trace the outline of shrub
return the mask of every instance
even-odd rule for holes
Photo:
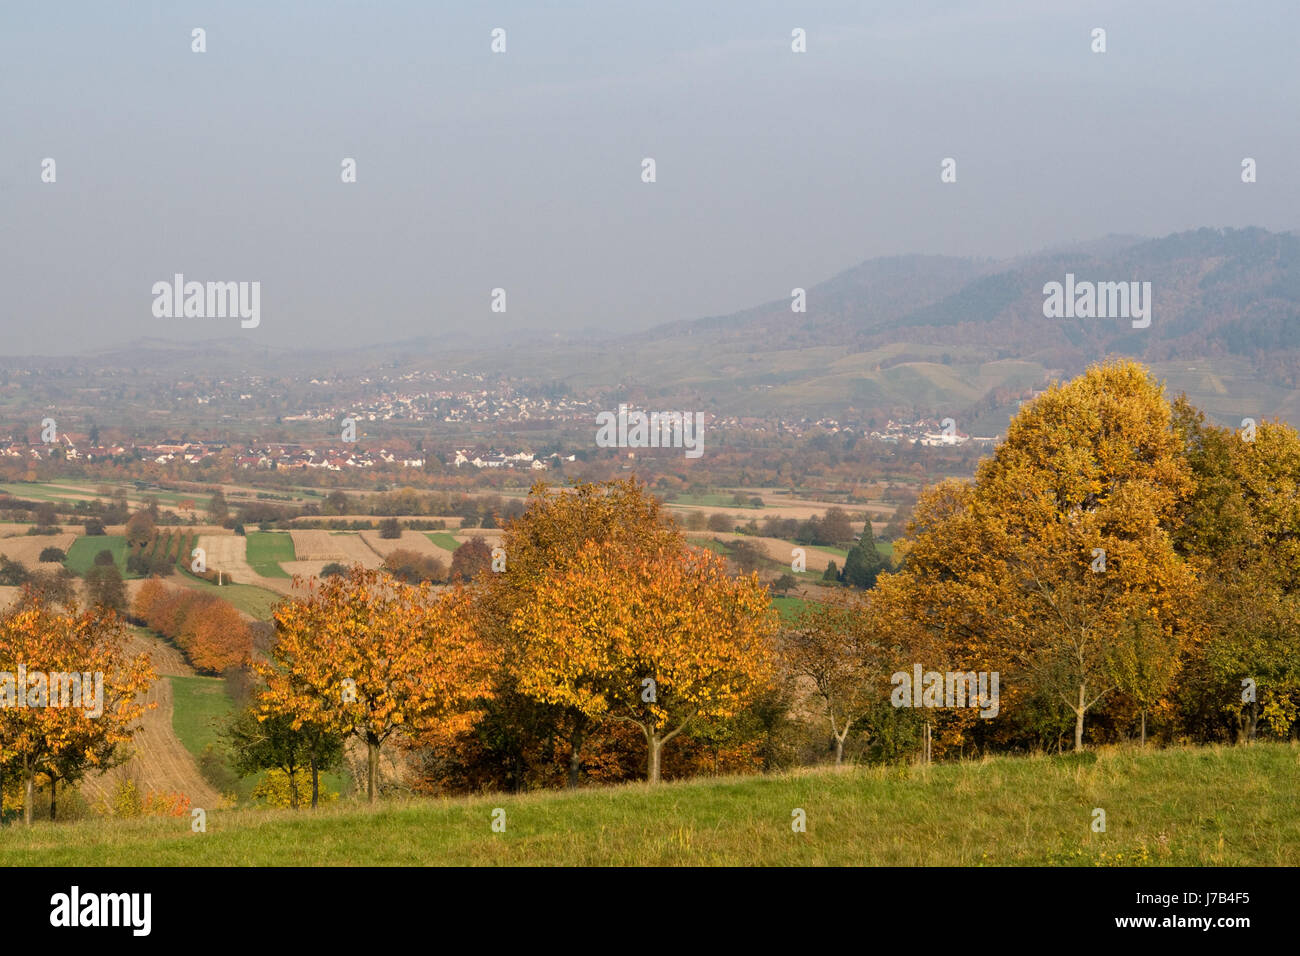
[[[102,549],[94,556],[93,563],[94,566],[110,566],[115,564],[115,560],[112,552],[107,549]]]
[[[424,555],[411,550],[398,548],[389,553],[383,564],[383,569],[398,579],[411,584],[418,584],[424,582],[440,582],[446,578],[446,567],[441,560],[430,555]]]
[[[338,562],[329,562],[322,569],[319,576],[323,578],[334,576],[346,575],[349,572],[347,566]]]
[[[91,518],[86,520],[84,527],[84,534],[87,536],[104,536],[106,532],[104,524],[102,520],[98,518]]]
[[[0,554],[0,585],[7,586],[20,586],[27,582],[29,575],[24,565],[17,561],[9,559],[7,556]]]
[[[55,547],[47,547],[41,551],[38,560],[43,563],[47,562],[56,563],[62,563],[66,558],[66,554],[62,549]]]
[[[234,790],[239,783],[239,776],[229,765],[224,755],[210,742],[200,754],[197,763],[202,777],[216,790],[221,793],[226,793]]]
[[[399,522],[396,518],[387,518],[379,523],[379,536],[384,539],[397,539],[401,537],[401,526]]]
[[[724,513],[715,513],[709,516],[707,526],[708,530],[716,532],[729,532],[733,530],[733,519]]]
[[[259,800],[269,807],[287,809],[293,806],[289,775],[283,770],[276,767],[267,771],[264,779],[255,786],[252,792],[253,798]],[[311,797],[311,777],[309,768],[295,773],[295,781],[297,786],[299,807],[309,806]],[[318,806],[337,800],[339,793],[330,790],[320,780],[318,796]]]

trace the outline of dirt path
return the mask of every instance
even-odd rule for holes
[[[102,774],[88,775],[79,788],[88,802],[111,801],[114,788],[123,779],[135,778],[143,791],[171,792],[178,791],[187,795],[194,807],[211,808],[218,806],[220,797],[203,778],[193,757],[176,736],[172,724],[174,708],[173,688],[168,676],[193,676],[193,672],[178,651],[156,638],[133,631],[126,642],[127,654],[148,653],[160,677],[143,697],[145,703],[154,702],[158,707],[145,712],[132,739],[133,757],[128,763]]]

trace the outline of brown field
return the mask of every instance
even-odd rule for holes
[[[859,525],[869,512],[872,517],[873,527],[883,527],[895,510],[893,506],[877,503],[866,505],[847,506],[824,502],[790,503],[782,502],[762,509],[722,506],[688,505],[668,504],[667,508],[679,521],[692,511],[707,514],[722,513],[742,524],[752,519],[761,524],[765,518],[792,518],[803,521],[815,516],[820,517],[832,507],[839,507],[848,513],[853,524]]]
[[[12,560],[17,561],[29,568],[39,567],[38,556],[46,547],[58,547],[66,553],[78,535],[69,531],[61,534],[46,536],[28,536],[0,538],[0,553]],[[46,562],[45,568],[57,568],[61,564]]]
[[[767,557],[787,565],[792,561],[792,548],[799,547],[804,548],[807,571],[825,571],[830,561],[835,560],[838,566],[843,563],[843,559],[836,555],[818,549],[810,545],[796,545],[782,539],[721,532],[686,532],[688,540],[697,542],[717,539],[728,543],[741,540],[749,541],[761,547]]]
[[[215,535],[200,535],[197,546],[205,551],[206,564],[209,569],[224,572],[236,583],[259,583],[261,579],[246,562],[247,538],[233,534]]]
[[[322,516],[299,517],[291,519],[290,523],[301,521],[305,522],[322,520],[327,521],[340,521],[351,522],[356,521],[377,523],[387,517],[364,514],[352,514],[354,515]],[[397,516],[400,522],[405,519],[434,522],[443,520],[447,527],[443,530],[455,531],[459,529],[462,520],[459,516],[429,515],[408,515],[406,516]]]
[[[323,569],[329,562],[322,560],[297,560],[280,562],[281,568],[292,577],[301,576],[306,578],[313,577],[318,577]]]
[[[394,550],[399,549],[411,550],[423,555],[430,555],[449,563],[452,557],[451,553],[433,543],[424,532],[404,530],[399,539],[383,539],[377,531],[363,531],[358,534],[368,546],[385,558]]]
[[[220,797],[203,778],[192,756],[176,736],[172,727],[173,707],[172,686],[166,675],[189,676],[195,674],[178,652],[157,638],[133,631],[125,646],[131,655],[147,652],[160,677],[143,697],[147,703],[157,703],[156,708],[145,712],[130,745],[134,753],[129,763],[102,774],[88,775],[81,785],[81,792],[90,803],[111,799],[113,789],[121,779],[135,778],[146,791],[170,792],[178,791],[187,795],[195,807],[213,808],[219,805]]]
[[[490,548],[500,545],[504,538],[504,532],[499,529],[466,529],[452,533],[455,539],[463,543],[475,537],[480,537],[484,539]]]
[[[359,563],[368,568],[378,567],[382,562],[381,556],[356,533],[334,533],[322,530],[292,530],[292,535],[297,560],[291,564],[302,562],[338,562],[349,565]],[[285,567],[286,572],[294,573],[289,567]]]

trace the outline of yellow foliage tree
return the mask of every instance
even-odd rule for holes
[[[731,717],[770,681],[773,673],[773,642],[777,625],[767,592],[756,577],[729,578],[723,559],[709,552],[685,547],[660,549],[648,555],[609,549],[593,542],[582,548],[565,568],[536,588],[533,601],[515,610],[510,627],[520,640],[519,678],[521,690],[546,702],[574,707],[590,718],[622,720],[639,727],[647,741],[647,780],[659,782],[662,747],[698,719]]]

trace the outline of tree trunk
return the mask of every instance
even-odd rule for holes
[[[30,827],[33,822],[34,784],[34,772],[25,767],[24,772],[24,824]]]
[[[660,761],[662,742],[657,733],[647,733],[648,749],[647,782],[653,785],[660,783]]]
[[[581,770],[581,749],[583,741],[583,735],[579,732],[571,736],[570,741],[571,748],[569,758],[567,787],[572,788],[578,787]]]
[[[289,782],[290,800],[291,808],[295,810],[299,808],[299,794],[297,782],[297,768],[289,770]]]
[[[314,757],[311,761],[311,777],[312,781],[311,804],[312,809],[317,809],[319,792],[319,768],[316,760]]]
[[[1146,736],[1146,732],[1145,709],[1141,713],[1141,746],[1145,748]]]
[[[1084,710],[1085,700],[1086,686],[1082,683],[1079,688],[1079,702],[1078,706],[1075,710],[1076,715],[1075,730],[1075,751],[1081,751],[1083,747],[1083,736],[1085,708]]]
[[[56,821],[56,811],[57,805],[56,801],[57,783],[57,779],[51,776],[50,781],[50,821]]]
[[[839,735],[835,735],[835,764],[838,768],[842,763],[844,744],[844,740]]]
[[[379,745],[372,741],[368,741],[368,801],[374,803],[377,798],[377,783],[379,763]]]

